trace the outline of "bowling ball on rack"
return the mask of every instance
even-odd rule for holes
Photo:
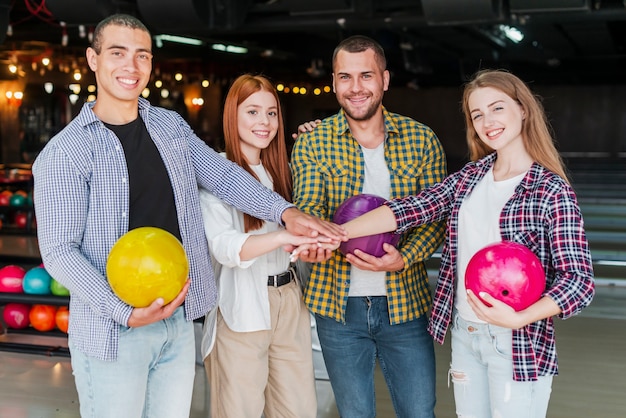
[[[179,240],[172,234],[162,229],[154,227],[141,227],[132,230],[123,235],[113,246],[109,254],[106,267],[107,277],[110,285],[114,292],[121,300],[134,307],[146,307],[159,298],[163,298],[165,304],[171,302],[180,292],[188,278],[189,266],[185,251]]]
[[[22,229],[26,229],[28,225],[28,214],[24,212],[16,212],[14,216],[14,222],[17,227]]]
[[[42,267],[33,267],[25,273],[22,283],[23,291],[27,294],[45,295],[51,293],[50,289],[51,287],[52,278],[48,272]]]
[[[26,273],[26,270],[19,266],[15,265],[8,265],[0,268],[0,292],[15,293],[23,293],[23,286],[22,288],[23,279]]]
[[[8,328],[18,329],[22,329],[26,328],[30,325],[29,314],[31,307],[30,305],[22,303],[16,303],[12,302],[6,304],[3,311],[3,318],[4,322]]]
[[[512,307],[517,311],[523,310],[537,301],[545,289],[545,273],[540,261],[534,253],[523,245],[508,240],[488,245],[475,253],[469,261],[465,275],[465,288],[472,290],[477,297],[480,292],[485,292]]]
[[[29,319],[32,327],[37,330],[42,332],[53,330],[56,325],[56,317],[57,307],[52,305],[36,304],[32,306],[32,307],[29,313]]]
[[[337,208],[333,217],[333,222],[339,224],[345,223],[363,214],[379,207],[387,200],[382,197],[370,194],[358,194],[347,199]],[[381,257],[386,254],[383,248],[383,244],[386,243],[396,246],[400,239],[400,235],[394,233],[388,232],[386,233],[376,234],[352,239],[341,243],[339,249],[343,254],[353,254],[356,249],[360,250],[376,257]]]
[[[11,191],[7,190],[2,190],[4,191],[0,192],[0,206],[9,206],[10,204],[10,199],[13,193]]]
[[[55,316],[55,323],[57,328],[63,332],[68,333],[69,317],[69,310],[67,306],[60,306],[57,310]]]
[[[50,293],[56,296],[69,296],[70,294],[69,290],[64,286],[63,285],[53,278],[51,278],[50,287]]]
[[[12,206],[21,206],[25,205],[26,201],[26,197],[22,194],[14,193],[9,199],[9,205]]]

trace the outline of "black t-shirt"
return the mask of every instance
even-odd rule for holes
[[[161,157],[144,124],[140,117],[126,125],[116,125],[104,124],[117,135],[123,147],[129,174],[130,202],[129,230],[144,226],[151,226],[161,228],[168,231],[181,240],[180,232],[172,186],[169,176]]]

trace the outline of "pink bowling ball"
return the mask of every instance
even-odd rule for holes
[[[545,289],[545,273],[540,261],[533,252],[523,245],[513,242],[504,241],[488,245],[477,252],[469,261],[465,275],[465,288],[472,290],[477,297],[480,292],[485,292],[512,307],[517,311],[523,310],[537,301]]]
[[[22,329],[26,328],[30,325],[29,314],[31,308],[29,304],[15,303],[9,303],[4,307],[3,316],[3,320],[7,327],[15,329]]]
[[[23,293],[23,286],[22,288],[23,279],[26,273],[26,270],[19,266],[13,265],[7,265],[7,266],[0,268],[0,292],[17,293]]]

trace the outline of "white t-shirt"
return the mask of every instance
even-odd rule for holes
[[[467,301],[465,282],[464,278],[467,266],[472,256],[479,250],[488,245],[502,240],[499,225],[500,215],[506,203],[512,196],[516,187],[521,181],[526,173],[521,174],[515,177],[501,181],[495,181],[492,169],[479,182],[470,195],[466,197],[459,210],[459,224],[457,270],[456,290],[455,295],[455,307],[462,318],[468,321],[477,322],[485,322],[478,319]]]
[[[386,199],[390,198],[390,177],[384,154],[384,141],[378,147],[371,149],[361,147],[364,158],[364,183],[362,193],[380,196]],[[386,296],[386,272],[376,272],[365,270],[352,266],[350,272],[350,279],[349,296]]]

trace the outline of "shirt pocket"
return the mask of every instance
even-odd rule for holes
[[[512,237],[512,241],[516,242],[523,245],[529,249],[535,254],[541,254],[541,238],[540,240],[541,231],[534,229],[526,229],[524,230],[515,232]]]
[[[389,169],[391,180],[391,193],[392,197],[403,197],[410,194],[417,194],[420,190],[419,184],[422,170],[420,165],[414,161],[409,161],[402,164],[395,163],[391,164]]]
[[[333,160],[325,160],[321,162],[318,167],[320,173],[323,177],[326,199],[327,199],[323,204],[325,210],[330,220],[337,206],[346,199],[356,193],[355,191],[360,189],[360,185],[357,182],[358,174],[355,167],[346,162],[342,159],[337,159]]]

